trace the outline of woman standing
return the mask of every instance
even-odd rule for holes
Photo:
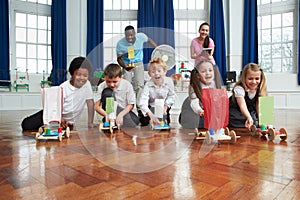
[[[200,35],[192,40],[190,47],[190,51],[191,59],[195,59],[195,63],[194,66],[197,66],[198,62],[202,60],[209,60],[214,66],[216,63],[212,55],[213,55],[215,46],[213,39],[212,40],[209,36],[209,31],[210,27],[208,23],[206,22],[205,22],[201,24],[198,31]]]

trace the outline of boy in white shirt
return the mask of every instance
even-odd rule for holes
[[[164,113],[166,116],[167,125],[170,123],[170,116],[169,112],[175,100],[174,84],[171,78],[167,77],[166,78],[167,68],[164,62],[159,58],[153,58],[148,65],[148,73],[151,78],[145,85],[140,97],[138,105],[139,109],[140,107],[139,115],[141,126],[148,126],[150,119],[154,123],[160,122],[154,114],[155,102],[156,99],[164,99]]]
[[[112,95],[117,103],[118,104],[116,116],[116,125],[122,125],[126,127],[134,127],[138,125],[139,121],[136,115],[132,110],[136,102],[136,96],[134,92],[132,84],[128,81],[122,78],[122,72],[121,67],[117,64],[112,63],[107,66],[104,71],[105,81],[101,83],[98,87],[98,102],[97,100],[94,107],[97,112],[105,118],[107,114],[104,107],[101,106],[104,104],[105,99],[101,97],[105,94],[107,98],[107,92],[103,93],[104,89],[109,88],[112,90]]]

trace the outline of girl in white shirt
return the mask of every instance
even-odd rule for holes
[[[204,128],[204,109],[202,103],[202,88],[221,88],[222,83],[218,69],[218,67],[213,65],[210,61],[206,60],[201,60],[198,64],[191,72],[189,91],[189,97],[187,97],[183,103],[180,114],[179,118],[179,122],[183,128]]]
[[[263,71],[257,64],[253,63],[248,63],[243,69],[241,76],[239,80],[235,85],[232,91],[232,95],[230,98],[229,121],[229,127],[245,127],[249,129],[252,124],[258,126],[258,113],[257,109],[258,105],[258,96],[267,96],[266,79]]]

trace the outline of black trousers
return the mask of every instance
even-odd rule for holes
[[[44,125],[43,120],[43,110],[41,110],[36,113],[27,117],[22,121],[21,126],[23,130],[37,130],[42,126]]]

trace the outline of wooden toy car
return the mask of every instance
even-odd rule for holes
[[[68,127],[67,126],[66,130],[62,130],[62,129],[59,125],[59,121],[50,121],[48,125],[44,125],[44,126],[39,128],[38,132],[36,134],[36,140],[57,140],[62,141],[62,140],[64,137],[69,138],[70,136],[70,128]]]
[[[240,136],[236,136],[236,134],[234,130],[229,131],[229,130],[226,126],[226,128],[218,130],[218,131],[209,130],[205,135],[206,143],[209,144],[220,141],[229,141],[230,144],[236,143],[237,138],[240,138]]]
[[[170,127],[166,122],[162,121],[158,122],[160,123],[155,123],[151,122],[151,126],[152,130],[169,130],[170,128]]]
[[[116,125],[115,122],[101,122],[99,128],[99,130],[104,132],[106,131],[110,131],[108,132],[113,133],[113,131],[118,129],[119,131],[119,126]]]
[[[253,124],[250,128],[250,132],[251,136],[258,137],[264,136],[268,136],[268,139],[271,141],[275,139],[275,136],[279,136],[283,142],[284,141],[287,139],[287,133],[286,129],[282,128],[278,130],[272,127],[261,126],[261,128],[258,128],[254,125]]]

